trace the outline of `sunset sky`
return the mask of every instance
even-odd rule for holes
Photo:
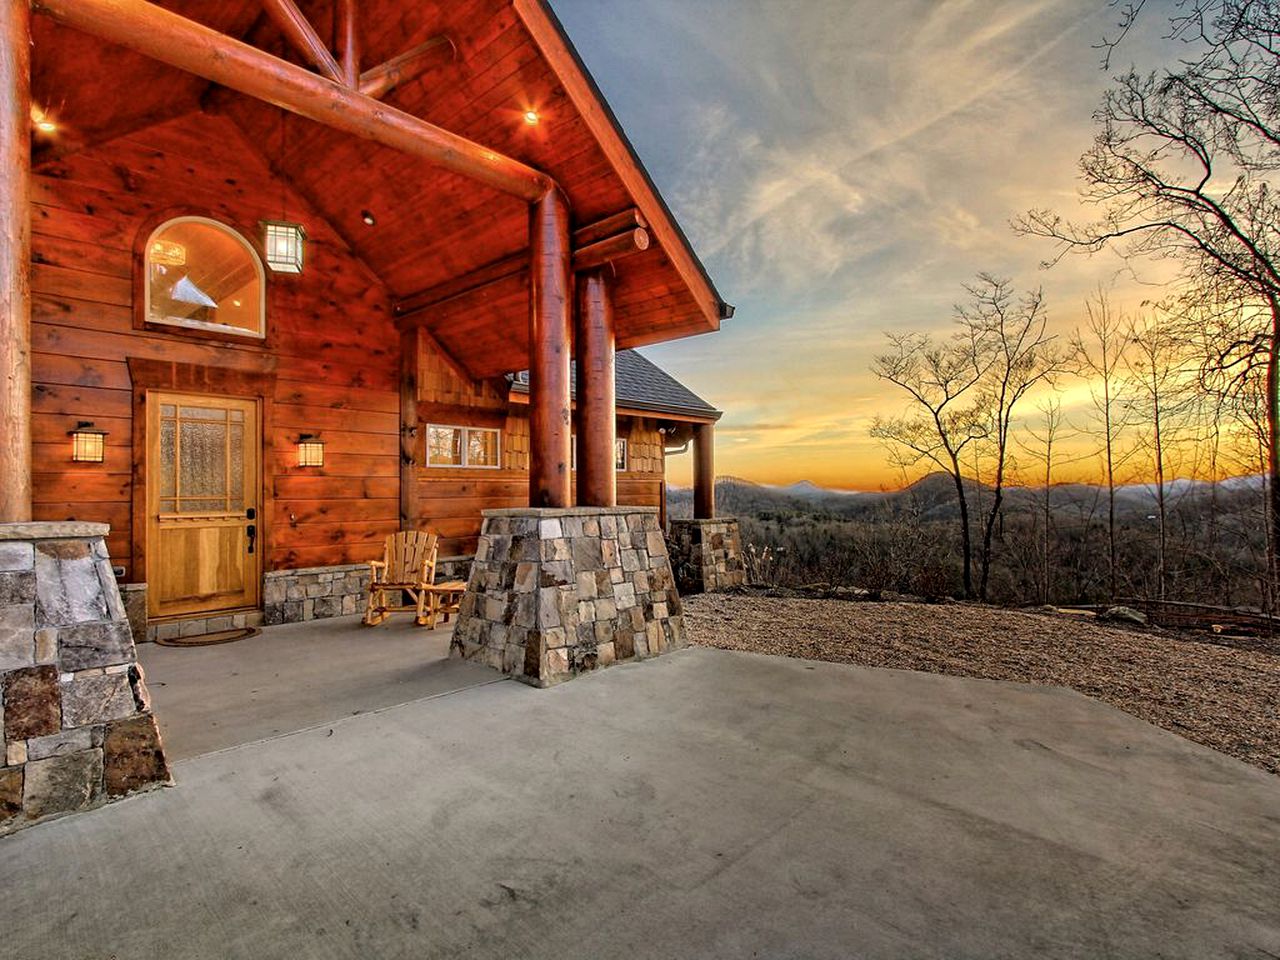
[[[1054,329],[1065,332],[1079,323],[1084,299],[1101,282],[1113,285],[1117,303],[1131,308],[1153,293],[1154,274],[1129,275],[1116,255],[1071,259],[1047,272],[1037,266],[1052,250],[1041,241],[1014,237],[1008,220],[1035,205],[1076,210],[1076,161],[1093,136],[1091,114],[1108,82],[1095,44],[1113,29],[1119,12],[1104,0],[790,0],[553,0],[553,6],[736,316],[718,334],[648,348],[646,354],[726,412],[718,432],[717,471],[771,484],[808,479],[826,486],[872,489],[901,482],[868,430],[873,416],[900,412],[903,401],[868,372],[887,329],[947,332],[962,285],[981,269],[1012,278],[1020,288],[1044,286]],[[1128,42],[1117,66],[1149,66],[1170,51],[1158,38],[1165,21],[1156,15]],[[672,481],[687,482],[688,456],[669,463]],[[1088,391],[1077,385],[1063,398],[1068,408],[1088,403]]]

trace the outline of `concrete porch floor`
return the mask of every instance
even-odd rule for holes
[[[511,682],[485,684],[176,763],[177,786],[0,839],[0,938],[6,956],[153,958],[772,958],[1222,957],[1280,955],[1280,780],[1069,691],[694,648],[539,690]]]
[[[429,630],[414,626],[410,616],[400,614],[373,628],[361,627],[358,616],[266,627],[259,637],[206,647],[165,647],[153,643],[139,644],[138,649],[169,759],[177,760],[300,730],[363,713],[501,679],[495,671],[476,664],[447,659],[452,623]]]

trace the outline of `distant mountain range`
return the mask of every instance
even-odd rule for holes
[[[897,491],[852,491],[824,488],[806,479],[786,486],[762,484],[732,476],[717,477],[716,485],[718,510],[728,515],[820,514],[842,519],[871,521],[913,515],[924,521],[950,519],[958,516],[958,503],[953,478],[942,472],[934,472]],[[1229,511],[1255,508],[1265,479],[1260,476],[1244,476],[1213,482],[1178,479],[1165,484],[1166,503],[1170,509],[1202,509],[1216,498],[1219,510]],[[1107,488],[1091,484],[1060,484],[1048,488],[1049,504],[1055,514],[1079,520],[1104,518],[1107,508]],[[1122,520],[1144,520],[1157,509],[1156,484],[1127,484],[1116,488],[1116,513]],[[1004,508],[1009,514],[1044,510],[1045,488],[1012,486],[1004,489]],[[673,516],[691,515],[692,493],[689,487],[670,486],[668,500]],[[965,480],[966,496],[975,515],[995,494],[991,486]]]

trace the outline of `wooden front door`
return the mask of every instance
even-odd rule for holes
[[[147,393],[147,488],[148,518],[147,571],[149,616],[156,617],[201,614],[258,606],[260,583],[260,442],[258,401],[252,400],[153,392]]]

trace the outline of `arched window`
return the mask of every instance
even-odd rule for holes
[[[153,232],[146,244],[146,317],[149,322],[258,337],[265,336],[265,278],[260,259],[249,243],[235,230],[207,218],[186,216],[167,221]]]

